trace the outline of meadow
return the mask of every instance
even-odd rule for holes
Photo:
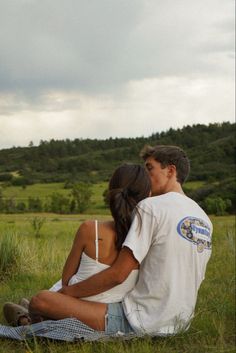
[[[140,339],[134,339],[128,342],[117,340],[109,342],[101,342],[61,343],[38,339],[20,342],[0,338],[0,352],[9,353],[17,352],[51,353],[78,352],[85,353],[120,352],[134,353],[208,353],[235,352],[235,301],[234,297],[235,283],[235,216],[229,216],[217,217],[211,216],[214,227],[213,246],[212,256],[208,265],[206,277],[200,289],[195,315],[191,326],[188,332],[180,334],[174,337],[152,339],[148,337]],[[0,214],[0,322],[5,323],[2,313],[2,307],[5,301],[18,302],[21,297],[31,297],[34,293],[43,288],[48,288],[60,278],[63,264],[73,241],[74,235],[81,222],[87,219],[110,219],[109,211],[104,207],[102,193],[106,187],[106,183],[96,185],[90,212],[82,215],[34,214]],[[36,187],[35,194],[39,195],[38,186],[30,186],[25,189],[18,188],[19,192],[30,192],[32,197],[33,187]],[[41,228],[37,235],[32,221],[44,220]],[[41,189],[40,197],[47,197],[49,190]],[[21,193],[17,197],[22,197]]]
[[[26,187],[12,186],[7,186],[6,187],[4,183],[0,183],[0,191],[2,190],[3,197],[9,199],[13,198],[17,202],[21,201],[27,204],[29,197],[34,198],[39,198],[44,205],[53,193],[59,193],[65,197],[69,197],[71,190],[64,187],[65,183],[60,183],[37,183]],[[105,206],[103,198],[103,193],[108,187],[108,182],[101,182],[97,183],[91,184],[92,197],[87,210],[86,211],[87,214],[109,214],[108,210]],[[186,182],[185,186],[189,189],[194,190],[201,187],[204,183],[201,181],[194,181],[190,182]]]
[[[39,198],[44,205],[53,193],[58,193],[64,196],[69,197],[71,189],[64,188],[65,183],[60,183],[38,183],[28,186],[24,188],[17,186],[10,186],[4,187],[4,183],[0,183],[0,189],[2,191],[4,198],[13,198],[16,202],[22,201],[27,203],[29,197],[34,198]],[[109,212],[105,206],[103,199],[103,192],[108,186],[108,182],[99,182],[101,183],[91,184],[92,197],[89,206],[89,208],[85,211],[89,214],[109,214]]]

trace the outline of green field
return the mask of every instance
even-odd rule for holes
[[[120,341],[101,343],[81,343],[71,344],[34,340],[27,342],[18,342],[5,339],[0,340],[0,352],[33,352],[38,353],[53,352],[82,352],[87,353],[98,352],[172,353],[235,352],[234,340],[235,310],[234,292],[235,288],[234,278],[235,260],[235,219],[232,215],[225,217],[211,217],[214,225],[213,250],[212,256],[207,269],[206,278],[200,289],[195,317],[188,332],[174,337],[153,339],[147,338],[133,340],[125,343]],[[22,297],[29,297],[40,289],[50,287],[54,281],[59,279],[64,261],[69,250],[76,230],[81,222],[86,219],[106,219],[110,216],[82,215],[26,214],[0,215],[0,243],[7,238],[11,238],[18,249],[17,262],[6,272],[2,271],[0,291],[0,308],[5,301],[17,301]],[[40,236],[36,239],[30,219],[44,216],[46,221],[41,230]],[[0,310],[0,322],[4,323],[4,319]]]
[[[24,188],[17,186],[10,186],[4,187],[4,183],[0,183],[0,190],[2,190],[3,197],[6,199],[13,199],[17,202],[22,201],[27,204],[29,197],[34,198],[40,198],[44,205],[53,193],[59,193],[65,196],[70,197],[71,189],[64,189],[64,183],[41,183],[30,185]],[[103,197],[103,193],[108,187],[108,182],[103,182],[101,183],[91,184],[92,195],[91,200],[89,207],[86,211],[87,214],[101,214],[108,215],[109,211],[105,205]],[[194,190],[200,188],[204,183],[201,181],[194,181],[192,182],[188,182],[185,184],[186,188],[190,190]]]
[[[2,191],[4,198],[13,198],[17,201],[22,201],[27,203],[29,197],[40,198],[44,204],[51,195],[56,192],[68,197],[71,192],[71,189],[64,189],[64,183],[41,183],[30,185],[24,188],[17,186],[13,186],[3,187],[3,183],[0,183],[0,189],[2,186]],[[108,188],[108,182],[101,182],[103,183],[91,184],[92,194],[90,205],[86,212],[89,214],[109,214],[109,210],[105,206],[103,199],[103,194],[104,190]]]

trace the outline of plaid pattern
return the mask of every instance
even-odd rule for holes
[[[72,342],[79,340],[90,341],[102,340],[117,337],[121,337],[125,339],[129,339],[136,336],[134,333],[126,335],[120,332],[110,335],[103,331],[98,331],[94,330],[78,320],[73,318],[64,319],[55,321],[53,320],[49,320],[34,324],[25,326],[21,326],[15,327],[0,325],[0,338],[4,337],[19,340],[23,340],[34,337],[34,336],[47,338],[57,340]]]

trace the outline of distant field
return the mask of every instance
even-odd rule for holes
[[[62,194],[68,197],[72,190],[64,188],[64,183],[47,183],[49,184],[40,183],[38,184],[30,185],[25,188],[25,189],[21,187],[17,186],[10,186],[3,189],[3,196],[6,198],[13,198],[18,201],[22,201],[27,202],[29,197],[40,198],[44,203],[49,196],[55,192]],[[104,204],[103,198],[103,194],[104,190],[108,187],[108,182],[102,182],[104,183],[92,184],[92,190],[93,194],[91,198],[91,206],[85,211],[88,213],[95,213],[106,214],[110,212],[107,209]]]
[[[131,342],[124,342],[117,340],[113,342],[93,343],[59,343],[47,341],[34,340],[22,343],[10,340],[0,339],[0,353],[9,353],[95,353],[204,353],[226,353],[235,352],[235,226],[235,216],[211,217],[214,227],[212,256],[207,269],[206,277],[200,289],[194,320],[188,332],[173,337],[152,339],[148,338],[131,340]],[[2,215],[0,217],[0,244],[3,239],[14,236],[15,243],[20,251],[18,260],[14,268],[6,275],[2,279],[0,287],[0,323],[4,322],[1,309],[5,301],[17,301],[22,297],[29,297],[40,289],[49,287],[60,278],[62,267],[79,224],[86,219],[106,219],[110,216],[102,215],[78,215],[30,214]],[[40,236],[36,239],[29,219],[45,216],[46,221],[41,230]]]
[[[22,201],[27,202],[29,197],[40,198],[44,203],[47,199],[52,193],[57,192],[62,194],[68,197],[71,191],[70,189],[64,189],[64,183],[49,183],[47,184],[41,183],[38,184],[30,185],[24,188],[17,186],[10,186],[2,189],[4,198],[13,198],[18,201]],[[87,213],[94,214],[98,213],[101,214],[108,214],[109,212],[104,204],[103,197],[103,192],[108,186],[107,181],[102,183],[92,184],[92,190],[93,194],[91,200],[91,206],[86,211]],[[196,189],[202,186],[204,182],[198,181],[188,182],[185,184],[186,188],[192,189]]]
[[[186,188],[194,190],[199,188],[203,186],[204,184],[204,182],[202,181],[192,181],[184,183],[184,185]]]

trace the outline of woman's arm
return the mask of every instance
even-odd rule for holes
[[[71,249],[64,266],[62,274],[62,285],[68,285],[68,283],[71,277],[76,273],[79,266],[80,261],[82,252],[83,252],[85,245],[85,235],[89,230],[88,223],[84,222],[86,223],[82,223],[77,232],[75,236],[73,244]]]

